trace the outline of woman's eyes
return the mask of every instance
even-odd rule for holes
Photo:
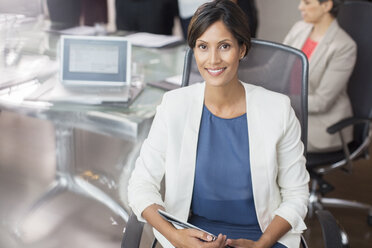
[[[198,47],[203,50],[204,50],[208,47],[206,45],[202,44],[201,43]]]
[[[219,47],[220,49],[225,50],[230,48],[230,45],[228,44],[221,44]],[[197,46],[202,50],[208,49],[206,48],[208,47],[204,44],[201,44]]]
[[[219,47],[222,48],[224,50],[228,49],[229,47],[230,49],[230,45],[228,44],[223,44]]]

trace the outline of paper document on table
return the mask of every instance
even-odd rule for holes
[[[159,48],[168,45],[180,42],[182,41],[182,38],[181,38],[177,36],[163,35],[147,33],[143,32],[138,32],[140,33],[136,33],[125,36],[125,38],[129,40],[133,45],[138,46],[148,47]]]
[[[182,75],[178,75],[170,77],[169,77],[165,79],[166,82],[180,86],[181,86],[182,82]]]
[[[23,55],[21,60],[16,66],[4,67],[0,68],[0,89],[6,88],[10,87],[14,85],[20,84],[37,79],[41,79],[46,78],[56,73],[58,69],[58,62],[50,60],[47,56],[41,56]]]
[[[129,106],[139,95],[142,91],[143,87],[122,86],[102,87],[97,86],[93,87],[86,87],[82,86],[74,87],[66,87],[59,81],[57,77],[52,77],[41,85],[33,92],[25,98],[25,100],[34,101],[44,101],[53,103],[71,103],[95,105],[106,104],[118,104],[122,106]]]
[[[181,87],[182,81],[182,75],[177,75],[175,76],[169,77],[164,80],[160,81],[152,82],[148,82],[148,84],[156,87],[168,90],[172,90]]]
[[[87,26],[78,26],[74,27],[61,30],[48,30],[54,32],[55,32],[66,35],[95,35],[96,33],[96,31],[95,27]]]

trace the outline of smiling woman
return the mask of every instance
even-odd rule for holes
[[[244,90],[238,79],[238,74],[239,60],[243,58],[248,52],[251,45],[251,38],[247,18],[241,9],[232,4],[221,6],[215,9],[215,6],[206,4],[203,8],[198,9],[191,20],[188,32],[188,44],[194,51],[196,61],[201,75],[204,79],[206,83],[205,99],[204,103],[209,110],[216,115],[223,118],[232,118],[240,115],[246,112]],[[227,99],[215,97],[215,93],[227,96],[232,102],[232,104],[225,104]],[[213,86],[219,86],[219,88],[210,88]]]
[[[250,47],[250,35],[247,21],[243,12],[235,3],[229,0],[215,0],[200,6],[192,18],[188,32],[188,44],[193,50],[198,68],[205,82],[167,92],[157,110],[149,136],[144,142],[128,186],[128,197],[130,206],[140,220],[145,220],[153,226],[156,237],[163,247],[196,247],[221,248],[227,245],[237,247],[273,247],[278,248],[299,246],[300,234],[306,227],[303,221],[307,211],[309,175],[306,170],[299,123],[287,97],[262,88],[241,82],[238,77],[239,62],[247,53]],[[177,230],[157,213],[157,209],[163,209],[183,221],[188,221],[192,224],[217,236],[216,240],[202,231],[194,229]],[[161,181],[165,177],[165,194],[164,201],[159,192]]]
[[[238,41],[226,27],[222,21],[218,21],[213,24],[197,39],[195,48],[194,49],[194,53],[198,68],[206,83],[207,90],[211,87],[218,87],[225,92],[231,92],[231,94],[237,94],[235,99],[238,99],[240,94],[244,92],[238,79],[238,75],[237,73],[239,65],[239,61],[244,55],[246,51],[246,45],[239,45]],[[218,107],[214,105],[215,104],[209,100],[213,100],[206,97],[206,106],[210,109]],[[245,113],[245,106],[244,101],[241,101],[241,111],[237,115]],[[226,114],[221,113],[223,117],[231,118],[236,116],[226,116]]]

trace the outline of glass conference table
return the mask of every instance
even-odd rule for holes
[[[133,146],[128,154],[131,158],[121,169],[129,171],[133,168],[135,158],[139,151],[141,143],[147,134],[156,110],[156,106],[160,103],[164,90],[147,85],[135,100],[128,106],[124,104],[104,104],[96,105],[76,103],[58,103],[36,99],[28,100],[28,96],[49,80],[58,80],[56,76],[58,65],[58,51],[57,46],[59,38],[58,34],[43,31],[46,24],[41,20],[16,20],[11,26],[3,27],[2,33],[6,36],[1,37],[0,44],[1,57],[0,66],[0,111],[9,111],[24,115],[49,121],[53,123],[55,132],[56,160],[56,169],[55,180],[41,197],[30,206],[28,213],[36,209],[49,198],[53,197],[66,190],[92,198],[107,206],[112,211],[127,222],[128,216],[128,208],[96,186],[91,184],[80,175],[75,173],[75,166],[74,129],[81,129],[122,139],[129,140]],[[185,45],[172,46],[174,47],[157,49],[133,47],[132,60],[143,65],[146,82],[159,81],[182,73]]]

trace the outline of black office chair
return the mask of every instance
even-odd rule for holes
[[[291,100],[291,104],[300,122],[302,130],[302,140],[306,149],[307,139],[307,92],[308,62],[306,56],[300,51],[294,48],[270,41],[256,39],[252,39],[252,46],[247,56],[240,61],[239,70],[238,69],[239,79],[243,82],[261,86],[267,89],[287,95]],[[196,82],[200,82],[204,81],[199,72],[193,54],[193,50],[187,49],[185,57],[185,61],[183,74],[182,87],[187,86]]]
[[[324,247],[327,248],[349,248],[349,244],[348,237],[346,233],[342,227],[328,210],[318,210],[315,212],[317,216],[321,226],[323,239],[324,241]]]
[[[343,144],[343,148],[338,151],[321,153],[308,153],[307,160],[307,167],[310,173],[312,180],[309,210],[310,217],[316,209],[321,209],[325,206],[358,208],[368,210],[367,223],[372,226],[372,205],[347,200],[322,197],[334,188],[323,179],[323,175],[336,169],[340,169],[350,173],[352,169],[352,162],[359,159],[368,159],[370,154],[368,154],[370,139],[369,131],[372,118],[372,72],[371,68],[372,62],[372,33],[370,27],[372,20],[372,3],[361,1],[348,1],[341,8],[338,17],[338,21],[340,25],[354,40],[357,44],[358,48],[357,59],[355,67],[348,84],[348,93],[351,100],[353,111],[353,117],[344,119],[328,128],[327,131],[332,134],[339,133],[342,140],[342,129],[351,125],[354,127],[354,137],[352,142],[348,144]]]
[[[251,49],[246,57],[240,62],[239,71],[239,79],[244,82],[262,86],[268,89],[282,93],[290,97],[292,105],[301,124],[302,132],[302,140],[306,147],[307,135],[307,86],[308,62],[305,55],[297,49],[273,42],[253,39]],[[143,223],[138,222],[135,216],[131,215],[122,240],[122,248],[134,248],[138,247],[141,238]],[[196,82],[200,82],[204,81],[199,72],[193,54],[193,50],[187,49],[185,56],[182,85],[184,87]],[[301,241],[302,247],[307,248],[305,239],[302,237]],[[156,239],[152,245],[152,248],[156,246]]]

